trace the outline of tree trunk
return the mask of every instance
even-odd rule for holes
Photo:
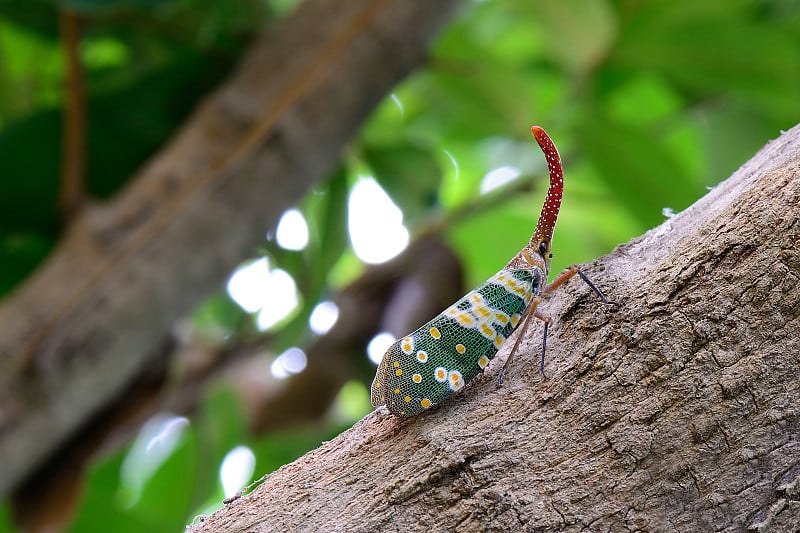
[[[598,531],[686,531],[795,530],[800,522],[800,427],[797,416],[800,393],[800,251],[800,125],[768,145],[738,171],[686,211],[586,267],[586,272],[622,307],[602,306],[583,283],[575,281],[553,295],[541,308],[556,320],[548,338],[547,382],[538,371],[541,330],[528,334],[502,388],[496,388],[495,377],[508,348],[484,375],[437,408],[411,419],[398,419],[378,409],[337,438],[266,477],[254,491],[194,525],[192,531]]]
[[[234,267],[255,252],[266,230],[314,184],[331,173],[341,150],[374,105],[405,75],[423,60],[429,43],[458,1],[392,0],[309,0],[254,46],[231,79],[210,97],[164,150],[147,165],[112,203],[83,212],[44,265],[0,305],[0,496],[7,493],[147,369],[169,338],[173,323],[221,287]]]

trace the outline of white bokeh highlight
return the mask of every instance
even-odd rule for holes
[[[322,301],[313,309],[309,317],[309,326],[312,332],[318,335],[322,335],[328,332],[335,324],[338,319],[339,313],[339,308],[334,302],[328,301]]]
[[[279,246],[287,250],[298,251],[305,249],[309,240],[309,228],[305,218],[299,210],[293,208],[284,212],[279,221],[276,231],[276,241]]]
[[[255,468],[256,459],[254,454],[250,448],[240,445],[229,451],[223,459],[219,471],[219,476],[225,497],[229,498],[241,491],[252,478]]]
[[[348,227],[351,243],[355,254],[365,263],[375,264],[384,262],[396,256],[408,245],[410,238],[409,232],[403,224],[403,213],[374,179],[370,177],[362,177],[356,182],[350,193],[348,205]]]
[[[293,278],[285,271],[281,269],[269,269],[269,260],[265,257],[238,268],[232,275],[227,285],[228,293],[234,301],[248,313],[258,313],[257,320],[257,328],[262,331],[269,329],[285,318],[296,309],[299,303],[296,285]]]
[[[291,347],[279,355],[272,363],[270,367],[270,373],[277,379],[285,379],[291,375],[302,372],[307,367],[307,356],[302,349],[295,347]]]
[[[270,275],[266,282],[265,292],[269,295],[258,314],[257,321],[257,328],[262,331],[272,328],[296,309],[299,303],[296,285],[293,278],[285,271],[281,269],[275,269],[270,271]]]
[[[391,345],[395,342],[396,338],[391,334],[387,332],[380,332],[370,340],[367,347],[367,353],[370,360],[377,365],[381,362],[385,353]]]
[[[400,116],[402,119],[405,115],[405,110],[402,101],[397,94],[393,92],[393,93],[389,94],[391,99],[398,109],[400,114]]]
[[[124,507],[128,508],[136,504],[139,500],[144,486],[148,481],[175,450],[184,431],[189,426],[189,421],[186,417],[178,416],[168,413],[160,413],[147,420],[140,430],[121,466],[120,476],[122,503]]]
[[[453,167],[454,171],[453,175],[454,179],[458,180],[460,176],[460,168],[457,160],[453,154],[449,150],[443,149],[444,154],[448,157]]]
[[[491,191],[501,187],[516,180],[521,174],[521,172],[518,168],[510,166],[501,166],[490,171],[482,178],[479,189],[481,194],[485,194]]]

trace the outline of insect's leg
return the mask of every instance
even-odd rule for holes
[[[542,295],[548,294],[568,281],[577,273],[581,278],[600,299],[605,304],[615,305],[620,306],[617,302],[610,301],[604,294],[583,272],[577,265],[572,265],[560,274],[548,285],[542,290]]]
[[[535,297],[525,314],[522,325],[519,329],[519,333],[502,369],[498,379],[498,386],[502,385],[503,380],[508,367],[514,356],[521,340],[529,325],[531,317],[535,317],[544,322],[543,340],[540,367],[540,371],[544,379],[547,379],[544,369],[544,365],[546,350],[546,344],[548,329],[553,319],[536,311],[536,308],[541,300],[541,297],[546,295],[564,284],[575,275],[578,274],[581,278],[600,299],[605,304],[615,305],[619,306],[619,303],[609,300],[604,294],[583,272],[577,265],[572,265],[559,275],[548,285],[543,289],[540,296]]]
[[[548,328],[551,322],[551,318],[545,315],[535,312],[533,315],[544,322],[543,337],[542,350],[541,354],[540,367],[540,372],[544,380],[548,379],[544,370],[546,347],[546,342],[547,338]]]
[[[545,321],[545,323],[550,321],[549,317],[546,317],[535,311],[541,299],[538,295],[532,301],[525,313],[522,324],[517,333],[516,339],[511,351],[508,356],[505,362],[498,378],[498,386],[501,386],[506,372],[528,327],[531,317],[535,316]]]

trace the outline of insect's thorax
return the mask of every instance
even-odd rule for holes
[[[537,274],[541,275],[541,283],[538,289],[541,290],[546,282],[549,272],[549,260],[545,260],[540,254],[529,245],[524,248],[502,269],[507,271],[518,270],[528,270],[533,272],[534,278],[538,277]]]

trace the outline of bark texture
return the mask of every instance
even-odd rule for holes
[[[368,112],[399,80],[424,59],[429,42],[457,3],[453,0],[435,2],[399,0],[310,0],[256,43],[231,79],[206,101],[171,142],[112,203],[83,212],[47,263],[0,306],[0,496],[16,485],[148,367],[168,338],[173,323],[221,286],[229,272],[261,244],[265,231],[315,183],[332,171],[341,150]]]
[[[547,382],[537,372],[541,330],[530,333],[500,390],[493,379],[511,342],[485,374],[438,408],[412,419],[398,419],[378,409],[345,433],[270,475],[254,491],[190,527],[192,531],[585,531],[794,531],[800,523],[800,426],[798,419],[800,388],[800,250],[800,126],[770,143],[726,181],[688,209],[584,269],[621,307],[601,306],[583,283],[573,281],[541,307],[556,320],[548,340]]]

